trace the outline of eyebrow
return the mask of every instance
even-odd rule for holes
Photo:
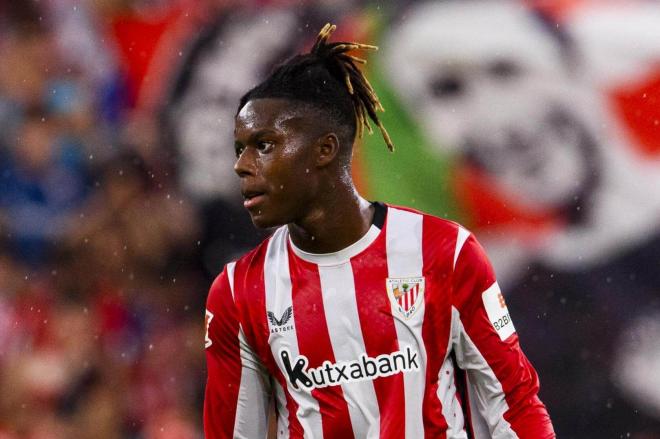
[[[260,137],[264,135],[271,134],[279,134],[278,131],[269,128],[266,128],[259,130],[254,133],[252,133],[248,139],[248,143],[250,143],[254,141]],[[234,145],[238,144],[243,145],[243,143],[237,140],[236,140]]]

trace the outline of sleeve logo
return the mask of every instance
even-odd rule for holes
[[[205,348],[207,348],[211,346],[212,345],[212,341],[209,336],[209,330],[210,324],[214,316],[211,312],[207,309],[205,313]]]
[[[515,329],[503,296],[496,281],[482,294],[482,298],[487,315],[494,328],[502,340],[504,340],[514,333]]]
[[[267,311],[267,316],[271,326],[271,333],[277,333],[287,331],[293,329],[293,325],[291,324],[287,325],[291,319],[293,314],[292,306],[289,306],[283,313],[279,319],[275,316],[277,315],[271,311]]]

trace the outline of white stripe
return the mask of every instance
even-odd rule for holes
[[[273,380],[274,384],[274,389],[275,401],[277,405],[277,439],[289,439],[289,425],[287,404],[285,392],[280,384],[277,380]]]
[[[467,439],[467,433],[465,429],[465,421],[462,407],[457,398],[456,379],[456,372],[452,358],[452,337],[450,336],[447,341],[445,358],[438,375],[438,385],[437,396],[442,405],[442,413],[448,425],[447,435],[447,439]],[[453,320],[451,323],[453,329]],[[475,436],[479,438],[482,436]],[[452,319],[454,318],[452,313]]]
[[[333,351],[336,361],[353,361],[367,352],[362,335],[355,292],[354,276],[350,262],[330,267],[319,267],[319,271],[325,315]],[[342,389],[348,408],[355,438],[380,438],[380,420],[378,402],[372,380],[362,381],[342,384]]]
[[[465,242],[471,233],[459,225],[458,228],[457,238],[454,255],[453,264],[454,269],[461,250]]]
[[[467,439],[467,434],[464,428],[464,420],[463,411],[457,397],[457,391],[455,383],[455,378],[456,372],[451,357],[447,356],[439,372],[439,375],[437,395],[442,404],[442,413],[448,425],[448,429],[446,433],[448,439]]]
[[[285,226],[278,229],[269,241],[264,264],[264,275],[266,298],[266,310],[274,312],[276,316],[281,316],[288,307],[292,305],[292,285],[289,270],[289,265],[287,247],[287,230]],[[301,390],[295,390],[287,381],[287,389],[298,405],[298,409],[296,415],[304,431],[305,437],[316,438],[323,438],[321,418],[318,401],[312,396],[310,391],[301,386]],[[269,335],[269,343],[273,356],[279,368],[286,378],[286,372],[279,354],[280,349],[287,348],[294,359],[299,355],[299,347],[295,329]],[[295,322],[295,311],[291,322]]]
[[[239,336],[240,355],[242,367],[233,436],[237,439],[249,439],[258,437],[268,431],[269,397],[269,385],[267,376],[257,357],[247,343],[242,327],[239,327]]]
[[[409,319],[405,320],[393,303],[391,310],[394,320],[400,350],[410,347],[414,351],[419,353],[420,363],[420,370],[403,373],[405,404],[405,439],[416,439],[424,437],[423,417],[422,406],[425,386],[426,364],[426,353],[422,337],[422,326],[424,315],[424,299],[420,298],[418,308]],[[388,277],[392,278],[415,277],[422,276],[423,265],[422,244],[422,229],[423,219],[422,215],[390,207],[387,216],[386,242],[388,269]]]
[[[236,262],[234,261],[235,262],[231,262],[226,265],[228,281],[229,281],[230,289],[232,295],[232,299],[234,299],[234,275]]]
[[[468,381],[467,388],[470,410],[470,424],[472,427],[473,433],[475,438],[489,437],[490,434],[487,422],[480,412],[476,402],[478,398],[476,394],[476,386]]]
[[[474,391],[471,395],[471,399],[478,411],[484,418],[489,426],[490,434],[493,439],[513,439],[518,437],[504,417],[505,412],[509,409],[502,386],[492,369],[467,333],[460,318],[460,312],[453,306],[451,312],[457,314],[452,319],[454,336],[454,349],[459,366],[467,371],[468,385],[474,386]]]

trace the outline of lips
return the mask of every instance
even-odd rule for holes
[[[262,202],[265,197],[266,196],[264,192],[255,190],[243,190],[242,193],[244,200],[244,206],[247,210],[255,207]]]

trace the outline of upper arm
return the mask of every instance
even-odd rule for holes
[[[467,372],[469,385],[475,397],[471,402],[487,423],[492,437],[529,437],[539,438],[554,437],[551,423],[545,407],[538,398],[539,383],[537,374],[521,350],[517,334],[495,277],[494,271],[484,251],[471,233],[457,251],[453,281],[452,342],[458,365]]]
[[[207,381],[204,405],[204,428],[206,438],[254,438],[265,437],[267,429],[267,414],[270,395],[270,385],[267,373],[247,342],[241,327],[238,310],[233,297],[233,264],[229,264],[212,284],[207,301],[205,342],[207,365]]]

